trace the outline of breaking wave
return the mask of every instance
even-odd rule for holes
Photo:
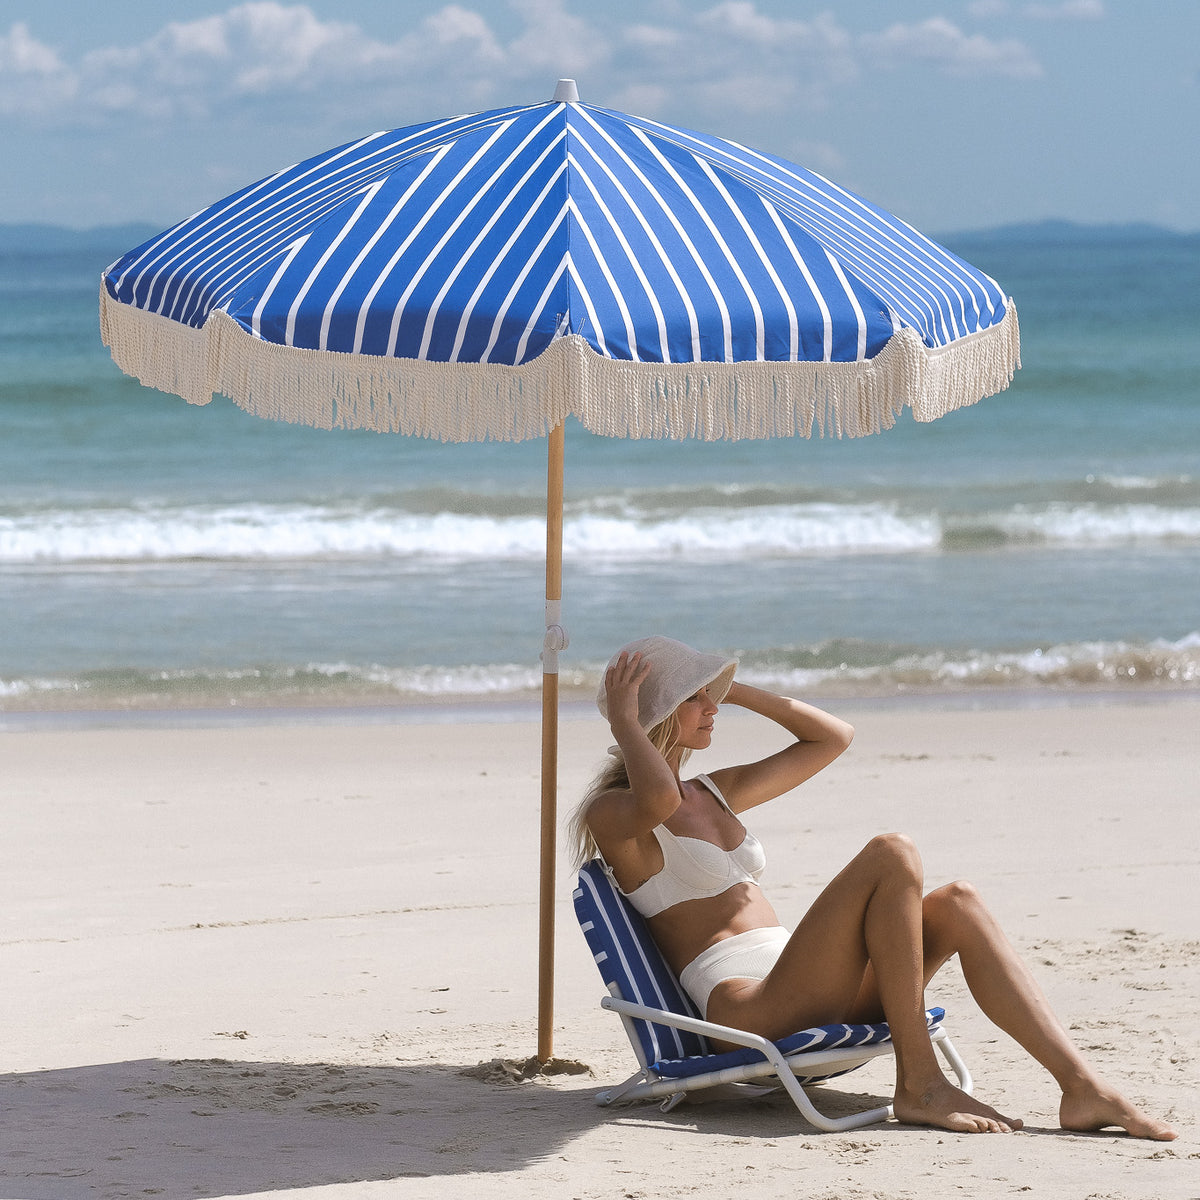
[[[1093,546],[1110,544],[1200,542],[1200,507],[1168,507],[1146,503],[1108,505],[1055,503],[967,515],[905,510],[889,503],[804,503],[666,511],[596,505],[567,512],[564,531],[564,553],[582,558],[653,562],[674,558],[719,559],[948,551],[986,546]],[[436,561],[541,559],[545,550],[545,525],[541,516],[450,512],[416,513],[398,508],[307,504],[48,509],[0,514],[0,565],[85,564],[190,561],[270,562],[391,558]]]
[[[1058,690],[1135,692],[1182,690],[1200,685],[1200,635],[1199,631],[1177,641],[1082,643],[1040,646],[1017,650],[933,651],[843,641],[790,651],[752,652],[743,657],[740,677],[751,683],[802,695],[884,697],[906,695]],[[96,671],[73,676],[0,679],[0,710],[95,708],[130,709],[326,704],[344,706],[529,700],[537,695],[542,678],[539,663],[407,667],[339,662],[298,666]],[[603,668],[594,663],[563,667],[564,697],[591,698]]]

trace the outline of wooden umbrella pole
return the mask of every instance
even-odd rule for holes
[[[539,912],[538,1060],[544,1063],[553,1058],[553,1008],[557,816],[558,736],[558,652],[567,648],[568,640],[561,624],[563,499],[565,428],[561,423],[549,435],[547,476],[546,567],[546,625],[543,657],[540,879]]]

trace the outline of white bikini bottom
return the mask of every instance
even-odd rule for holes
[[[682,970],[678,980],[704,1018],[707,1014],[707,1005],[711,993],[717,985],[729,979],[742,978],[762,980],[774,966],[791,934],[782,925],[751,930],[728,937],[707,948]]]

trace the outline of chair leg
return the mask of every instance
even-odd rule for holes
[[[881,1106],[839,1118],[827,1117],[816,1108],[807,1092],[791,1073],[780,1076],[781,1083],[803,1117],[816,1128],[825,1132],[844,1132],[887,1120],[893,1115],[891,1106]]]
[[[871,1109],[841,1118],[828,1118],[816,1109],[807,1093],[792,1076],[781,1080],[802,1115],[817,1128],[830,1132],[853,1130],[893,1118],[894,1114],[892,1105]],[[958,1053],[947,1033],[939,1028],[933,1040],[935,1045],[956,1076],[960,1089],[969,1095],[973,1089],[973,1079],[964,1061]]]
[[[602,1106],[607,1106],[619,1102],[630,1093],[635,1092],[641,1086],[649,1082],[651,1077],[646,1070],[642,1069],[631,1076],[624,1082],[612,1088],[601,1091],[595,1097],[595,1104]]]
[[[853,1130],[890,1119],[894,1116],[893,1107],[889,1105],[868,1110],[841,1118],[829,1118],[818,1112],[804,1089],[793,1079],[782,1081],[797,1107],[807,1120],[818,1128],[829,1132]],[[973,1089],[973,1079],[968,1068],[944,1030],[939,1030],[934,1042],[942,1056],[954,1072],[961,1090],[969,1095]]]
[[[802,1117],[816,1129],[826,1132],[845,1132],[888,1120],[894,1115],[891,1105],[876,1107],[842,1117],[828,1117],[819,1111],[805,1088],[790,1070],[785,1068],[777,1071],[778,1085],[785,1090]],[[608,1106],[624,1099],[649,1099],[654,1097],[641,1091],[656,1081],[646,1070],[641,1070],[616,1087],[599,1092],[594,1101],[601,1106]],[[974,1085],[970,1073],[948,1036],[943,1033],[934,1040],[938,1049],[956,1075],[962,1090],[969,1093]],[[669,1111],[682,1101],[689,1090],[685,1087],[667,1094],[661,1105],[663,1111]]]
[[[956,1076],[960,1089],[967,1094],[972,1094],[974,1081],[969,1069],[955,1048],[948,1034],[940,1028],[933,1040],[935,1045]]]

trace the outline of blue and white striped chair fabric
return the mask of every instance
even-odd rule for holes
[[[601,1104],[618,1099],[665,1097],[673,1104],[686,1092],[719,1083],[742,1082],[776,1075],[803,1114],[820,1129],[843,1130],[886,1119],[891,1109],[877,1108],[842,1118],[827,1118],[817,1112],[802,1087],[848,1073],[873,1057],[892,1052],[887,1024],[835,1024],[803,1030],[775,1043],[704,1021],[679,985],[650,936],[643,919],[619,893],[599,859],[582,867],[574,897],[576,914],[609,994],[601,1005],[620,1014],[642,1069],[624,1085],[596,1097]],[[960,1086],[969,1091],[972,1079],[941,1026],[945,1011],[936,1007],[925,1014],[934,1041],[958,1077]],[[719,1053],[712,1051],[708,1037],[743,1043],[733,1050]]]
[[[593,860],[580,869],[579,886],[574,895],[576,914],[605,984],[624,999],[693,1018],[700,1016],[658,951],[640,914],[621,897],[599,860]],[[636,1022],[640,1060],[646,1065],[706,1056],[712,1051],[703,1035],[645,1021]]]

